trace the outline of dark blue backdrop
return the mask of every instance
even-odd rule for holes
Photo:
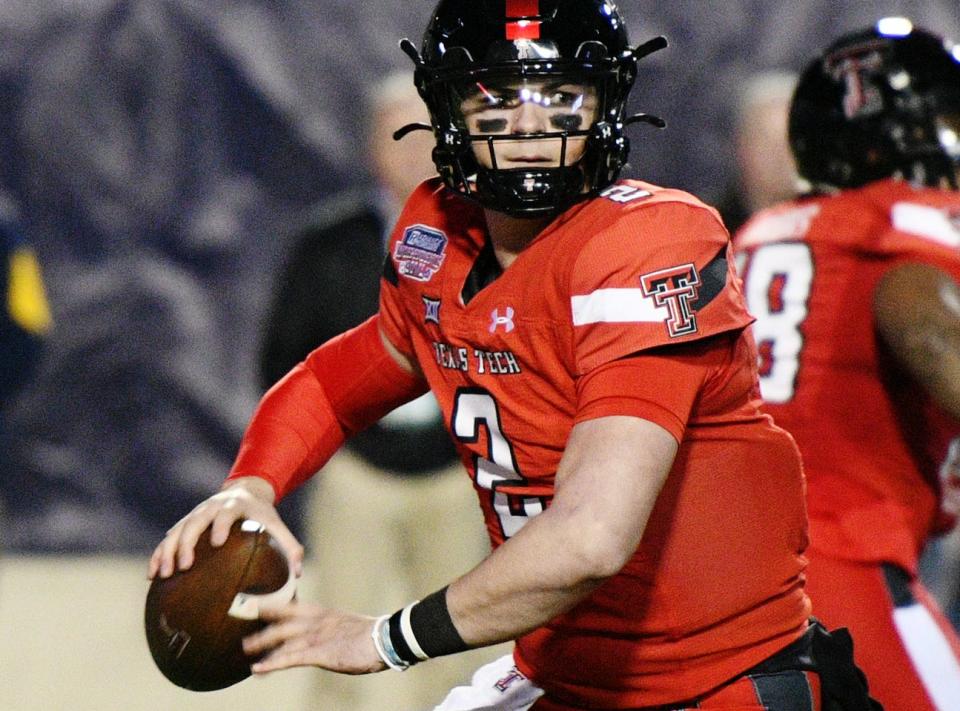
[[[407,61],[395,45],[403,35],[417,39],[433,0],[379,0],[375,3],[235,0],[5,0],[0,5],[0,187],[13,194],[44,267],[55,325],[39,368],[16,401],[2,404],[12,440],[0,478],[7,520],[0,545],[22,551],[147,551],[167,528],[222,480],[258,395],[254,361],[271,289],[289,235],[321,197],[364,180],[357,107],[366,82]],[[893,12],[905,13],[955,37],[960,29],[957,1],[871,2],[867,0],[757,0],[645,2],[621,1],[636,43],[662,32],[672,45],[643,64],[634,107],[659,114],[671,125],[664,132],[636,129],[631,174],[692,190],[715,202],[730,178],[732,109],[740,78],[755,70],[774,67],[799,68],[825,38]]]

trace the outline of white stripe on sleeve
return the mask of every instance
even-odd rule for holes
[[[571,296],[571,303],[574,326],[605,322],[664,322],[670,317],[667,307],[655,305],[653,298],[645,296],[640,288],[609,288],[597,290],[586,295]]]
[[[949,247],[960,247],[960,227],[955,226],[951,221],[945,211],[930,206],[901,202],[894,205],[892,209],[891,217],[893,225],[898,230],[942,244]]]

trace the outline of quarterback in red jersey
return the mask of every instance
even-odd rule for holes
[[[872,692],[888,711],[943,711],[960,708],[960,645],[917,580],[918,557],[929,537],[953,527],[960,502],[960,305],[960,50],[902,20],[886,19],[872,29],[842,37],[805,71],[791,108],[790,136],[800,174],[813,185],[813,193],[756,215],[734,238],[759,349],[761,391],[777,423],[793,434],[802,452],[807,476],[811,540],[808,586],[814,614],[826,624],[848,626],[857,642],[857,660],[870,678]]]
[[[416,64],[415,81],[430,110],[439,178],[417,188],[392,231],[377,316],[318,348],[271,390],[257,408],[225,487],[174,526],[152,557],[148,574],[165,576],[192,563],[193,544],[210,523],[215,544],[231,522],[244,515],[265,522],[299,566],[304,554],[277,515],[272,503],[317,471],[348,436],[377,420],[385,411],[430,389],[435,393],[483,511],[494,551],[447,586],[391,614],[373,618],[298,602],[263,614],[273,624],[244,641],[259,673],[304,664],[354,674],[396,669],[475,647],[516,639],[515,652],[480,669],[469,686],[455,688],[436,710],[554,711],[699,708],[781,711],[862,711],[873,708],[845,632],[830,633],[811,619],[803,578],[807,533],[802,470],[794,441],[761,411],[751,322],[730,257],[729,238],[715,211],[688,194],[618,177],[629,151],[623,125],[656,117],[626,117],[625,104],[640,58],[666,45],[662,38],[631,48],[619,12],[605,0],[440,0],[419,52],[408,41],[401,44]]]

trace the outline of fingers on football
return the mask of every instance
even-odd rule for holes
[[[184,518],[168,530],[164,538],[157,547],[152,555],[148,572],[151,578],[158,574],[163,578],[169,577],[174,571],[177,552],[180,542],[180,537]]]
[[[151,580],[160,572],[163,561],[162,550],[162,543],[156,547],[150,558],[148,565],[147,577]]]
[[[278,518],[275,526],[270,527],[270,531],[286,554],[295,575],[299,578],[302,574],[302,570],[304,554],[304,548],[283,523]]]
[[[274,615],[274,622],[258,632],[244,638],[243,643],[244,651],[248,654],[256,654],[275,649],[282,645],[289,644],[292,639],[305,638],[311,626],[304,618],[290,617],[283,618],[278,615]],[[261,619],[270,619],[265,615],[261,614]]]
[[[255,674],[261,674],[297,666],[302,666],[314,664],[321,666],[314,658],[316,656],[307,641],[296,639],[284,644],[250,667]]]
[[[258,618],[266,623],[277,622],[295,617],[305,609],[314,607],[309,605],[295,601],[275,602],[266,601],[260,603],[258,611]]]
[[[214,520],[221,516],[224,509],[222,500],[217,496],[213,496],[197,505],[191,512],[177,523],[168,533],[162,545],[169,553],[171,562],[175,557],[178,570],[188,570],[194,562],[194,550],[199,539]],[[240,514],[234,513],[226,525],[228,531],[232,523]]]
[[[179,570],[188,570],[194,562],[194,549],[200,537],[210,524],[211,520],[219,509],[208,501],[199,505],[186,517],[178,524],[179,536],[176,547],[177,566]]]
[[[239,506],[236,499],[227,499],[212,518],[211,524],[210,542],[213,547],[218,547],[222,546],[229,536],[230,530],[235,521],[243,517],[242,507]]]

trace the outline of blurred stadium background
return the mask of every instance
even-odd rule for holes
[[[140,630],[147,555],[169,525],[218,485],[229,466],[246,420],[259,396],[254,362],[274,280],[290,236],[323,198],[364,183],[362,123],[354,113],[369,82],[409,63],[396,46],[401,36],[418,39],[434,0],[296,0],[3,0],[0,4],[0,188],[18,207],[22,227],[42,263],[54,324],[33,374],[11,401],[0,402],[5,439],[0,455],[0,503],[0,708],[11,711],[122,709],[328,709],[308,685],[309,672],[297,671],[208,696],[179,691],[154,671]],[[663,116],[668,130],[634,129],[631,175],[690,190],[716,203],[734,182],[732,130],[738,89],[752,73],[770,69],[798,70],[827,38],[895,13],[949,36],[960,37],[960,7],[955,0],[752,0],[647,2],[621,0],[635,43],[664,33],[672,46],[642,63],[634,108]],[[288,515],[301,526],[302,502],[294,502]]]

